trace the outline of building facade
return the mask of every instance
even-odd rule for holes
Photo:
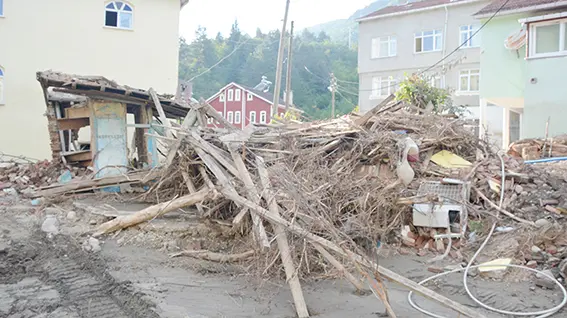
[[[567,133],[564,123],[567,118],[564,109],[567,104],[567,92],[564,88],[564,77],[567,72],[567,1],[537,0],[509,0],[504,7],[504,0],[496,0],[479,11],[475,16],[483,23],[493,17],[482,31],[481,82],[481,116],[480,121],[486,130],[494,129],[502,131],[502,146],[507,147],[509,143],[522,138],[534,138],[550,136]],[[500,113],[500,121],[496,122],[490,118],[490,109]]]
[[[179,11],[188,0],[141,0],[119,1],[92,0],[88,1],[64,0],[32,0],[28,1],[14,0],[0,0],[0,136],[0,152],[40,159],[50,158],[50,152],[44,95],[36,79],[36,72],[49,69],[72,74],[85,74],[102,76],[133,86],[147,89],[151,87],[162,93],[175,93],[178,79]]]
[[[207,101],[221,116],[234,126],[241,129],[251,124],[263,124],[270,123],[272,119],[271,115],[273,102],[273,94],[269,92],[247,87],[233,82],[220,89],[216,94],[210,97]],[[278,115],[283,118],[285,111],[285,102],[280,99],[280,104],[278,107]],[[221,127],[220,123],[215,122],[210,118],[208,124],[209,127]]]
[[[474,118],[479,115],[480,67],[480,49],[481,37],[476,34],[482,24],[472,16],[489,2],[485,0],[423,0],[421,1],[408,1],[403,4],[386,7],[358,20],[359,24],[358,68],[359,72],[359,103],[361,111],[366,111],[377,105],[382,100],[397,89],[397,84],[407,76],[416,73],[423,74],[434,86],[449,89],[453,94],[454,105],[466,106],[470,111],[469,115]]]

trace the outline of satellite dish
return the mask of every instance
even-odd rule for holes
[[[517,50],[524,46],[526,44],[527,38],[527,32],[526,28],[523,28],[519,30],[512,33],[505,39],[504,44],[505,48],[511,50]]]

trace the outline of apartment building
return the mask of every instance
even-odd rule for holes
[[[421,1],[403,1],[403,4],[389,6],[368,15],[358,20],[359,24],[358,68],[359,74],[359,103],[361,111],[367,111],[397,89],[397,85],[407,74],[422,73],[437,87],[450,89],[453,93],[454,104],[467,106],[470,111],[469,116],[478,118],[479,113],[480,69],[480,45],[482,40],[480,34],[472,35],[479,30],[481,23],[472,16],[490,2],[486,0],[423,0]],[[464,44],[455,53],[449,54],[462,44]]]
[[[36,79],[36,72],[50,70],[73,74],[99,75],[118,82],[145,89],[152,87],[160,93],[175,93],[178,80],[179,12],[189,0],[139,0],[119,1],[97,0],[80,1],[76,0],[0,0],[0,136],[0,152],[16,155],[23,155],[38,159],[48,159],[51,154],[47,124],[45,100],[42,90]]]

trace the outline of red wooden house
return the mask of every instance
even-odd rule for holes
[[[247,87],[233,82],[224,87],[214,95],[210,97],[207,101],[217,112],[236,127],[241,129],[252,123],[270,123],[273,103],[273,94],[267,90],[269,84],[263,86],[259,85],[254,88]],[[285,101],[280,98],[278,109],[278,115],[283,116],[285,110]],[[222,125],[209,118],[208,127],[218,127]],[[293,108],[293,111],[302,112],[294,108]]]

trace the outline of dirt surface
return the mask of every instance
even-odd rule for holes
[[[293,303],[286,282],[273,279],[261,279],[238,266],[230,266],[184,258],[169,258],[169,253],[191,243],[183,229],[197,224],[190,211],[182,211],[175,215],[158,219],[145,226],[125,231],[102,242],[102,249],[99,253],[85,252],[80,247],[89,236],[84,235],[99,217],[76,211],[77,219],[70,220],[66,218],[70,206],[47,210],[0,198],[0,214],[3,220],[0,224],[0,317],[20,318],[29,317],[62,318],[97,317],[164,317],[171,318],[262,317],[294,317]],[[385,309],[372,294],[361,296],[353,293],[353,288],[343,280],[323,279],[303,283],[304,294],[312,316],[327,318],[358,317],[362,318],[379,317]],[[533,311],[548,308],[560,300],[559,290],[534,289],[532,279],[528,277],[519,282],[506,283],[475,277],[471,284],[472,290],[489,305],[515,311]],[[427,269],[430,256],[400,255],[386,250],[380,259],[380,264],[418,282],[432,275]],[[483,313],[488,317],[503,317],[496,314],[482,310],[468,298],[461,285],[462,275],[454,274],[427,286]],[[427,317],[412,309],[407,302],[407,290],[393,284],[388,284],[389,297],[398,317]],[[61,222],[59,235],[47,235],[39,230],[46,213],[59,212],[56,216]],[[448,317],[457,317],[456,313],[435,303],[417,297],[417,303],[429,310]],[[560,317],[567,315],[564,311],[555,316]],[[456,265],[445,263],[437,266]]]

